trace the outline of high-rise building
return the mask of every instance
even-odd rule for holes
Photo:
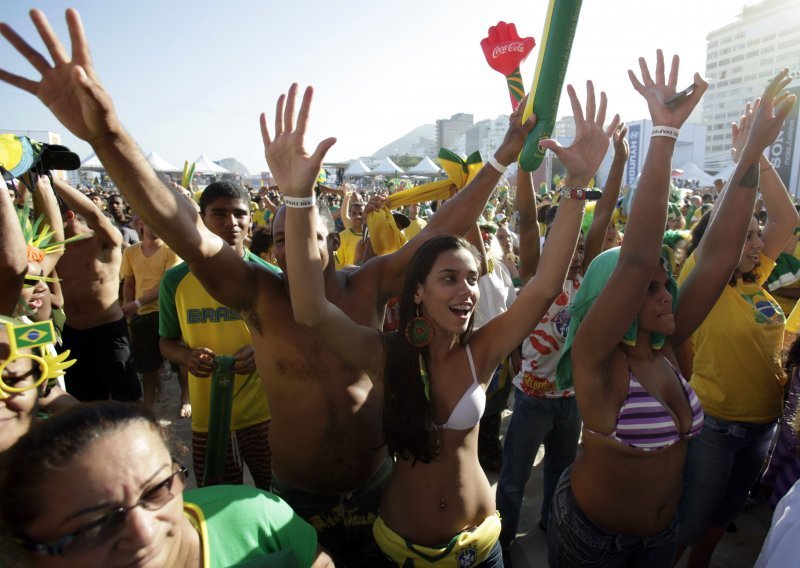
[[[436,121],[436,147],[442,147],[449,148],[458,137],[466,132],[467,129],[473,125],[473,114],[460,113],[452,115],[450,119],[440,119]]]
[[[576,129],[573,116],[564,116],[555,123],[552,134],[552,138],[574,138],[576,134]]]
[[[746,103],[761,95],[768,82],[780,69],[787,67],[796,75],[800,68],[800,3],[795,0],[764,0],[757,4],[745,6],[735,21],[709,33],[707,43],[706,77],[710,79],[709,88],[703,99],[702,118],[707,127],[707,134],[704,169],[709,172],[718,172],[731,164],[730,150],[731,144],[731,123],[739,119]]]

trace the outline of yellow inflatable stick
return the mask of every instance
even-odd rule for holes
[[[441,148],[437,159],[448,176],[447,180],[436,181],[400,191],[391,195],[383,211],[371,211],[367,216],[367,224],[373,249],[377,255],[387,254],[399,249],[405,241],[395,223],[391,213],[391,209],[408,205],[449,198],[453,187],[459,190],[471,182],[483,166],[479,152],[474,152],[465,160],[450,150]]]
[[[535,73],[522,118],[523,123],[534,112],[538,118],[536,124],[527,137],[520,156],[520,165],[524,171],[533,171],[538,168],[544,158],[544,150],[539,148],[540,139],[550,138],[554,127],[561,91],[580,11],[582,0],[549,0],[547,15],[541,40]]]

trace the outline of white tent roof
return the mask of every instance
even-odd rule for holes
[[[686,179],[697,179],[702,186],[708,186],[713,185],[714,177],[708,174],[691,161],[683,164],[678,169],[683,170],[683,174],[675,177]]]
[[[362,160],[353,160],[346,169],[344,173],[345,176],[355,176],[369,174],[371,170],[366,166]]]
[[[90,154],[92,155],[86,157],[81,163],[80,169],[83,169],[99,171],[103,171],[106,169],[97,157],[95,153]]]
[[[726,182],[733,174],[737,164],[733,163],[719,171],[713,178],[715,179],[720,178]]]
[[[195,161],[195,172],[204,174],[211,173],[231,173],[226,169],[213,162],[209,157],[202,153]]]
[[[150,164],[154,170],[161,172],[177,172],[182,171],[182,168],[178,168],[167,161],[155,152],[151,151],[146,155],[146,159]]]
[[[386,156],[375,169],[373,169],[371,173],[376,174],[391,174],[404,173],[404,170],[398,166],[387,156]]]
[[[438,174],[441,169],[436,163],[432,161],[429,157],[425,156],[419,163],[412,168],[408,170],[408,173],[415,174]]]

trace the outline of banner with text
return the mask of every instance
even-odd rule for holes
[[[629,157],[626,170],[625,184],[631,186],[636,179],[638,173],[641,150],[642,124],[630,124],[628,128]]]
[[[798,145],[798,120],[800,103],[796,103],[783,125],[775,141],[767,150],[767,157],[774,166],[781,179],[788,189],[791,195],[797,196],[798,190],[798,162],[800,162],[800,149]],[[794,94],[800,99],[800,87],[795,87],[787,91]]]

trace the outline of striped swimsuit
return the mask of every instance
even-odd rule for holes
[[[610,434],[603,434],[586,428],[586,430],[594,434],[611,438],[631,447],[646,451],[662,450],[671,446],[680,440],[693,437],[700,433],[704,420],[703,410],[699,400],[692,388],[675,367],[665,358],[679,380],[692,410],[692,422],[688,433],[682,435],[678,430],[678,426],[666,408],[642,387],[636,376],[629,370],[629,390],[618,416],[614,431]]]

